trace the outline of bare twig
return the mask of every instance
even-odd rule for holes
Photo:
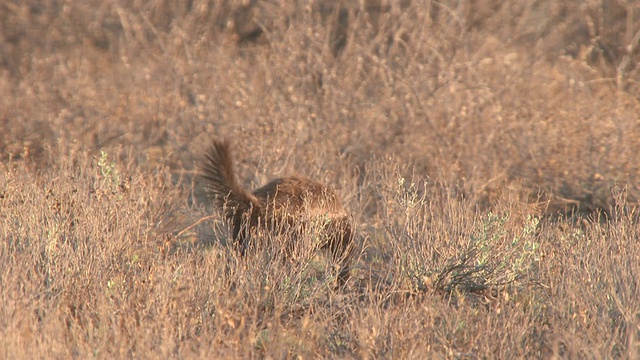
[[[201,218],[191,225],[179,232],[175,237],[176,238],[180,237],[183,234],[199,224],[204,221],[217,217],[216,215],[209,215],[211,216],[206,216]]]

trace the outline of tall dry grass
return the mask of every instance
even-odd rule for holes
[[[640,347],[640,254],[638,221],[640,130],[640,7],[630,1],[488,1],[316,2],[94,1],[78,2],[28,1],[0,3],[0,264],[0,358],[158,358],[311,358],[637,358]],[[313,251],[313,229],[298,245],[295,258],[284,259],[282,244],[288,237],[266,234],[246,258],[239,258],[229,245],[228,225],[211,211],[197,174],[203,152],[214,135],[233,139],[239,177],[251,188],[294,171],[335,186],[358,225],[358,259],[346,289],[334,291],[335,267],[327,257]]]

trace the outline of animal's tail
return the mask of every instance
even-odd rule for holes
[[[205,159],[203,167],[203,177],[206,181],[205,188],[209,197],[217,208],[226,211],[226,216],[230,218],[238,211],[245,211],[259,206],[259,201],[255,196],[241,186],[235,176],[233,168],[233,161],[228,140],[218,140],[216,139],[205,155]]]

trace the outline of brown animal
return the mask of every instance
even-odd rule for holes
[[[231,223],[234,238],[243,256],[249,246],[248,239],[252,230],[266,229],[276,233],[284,233],[289,231],[299,237],[303,229],[311,224],[319,225],[323,241],[319,248],[330,250],[333,259],[341,266],[337,284],[342,287],[349,277],[349,265],[353,250],[353,232],[351,219],[344,209],[335,193],[330,187],[307,178],[294,176],[277,179],[251,192],[241,186],[234,173],[229,141],[214,140],[212,145],[206,154],[203,169],[203,177],[206,182],[205,189],[215,205]]]

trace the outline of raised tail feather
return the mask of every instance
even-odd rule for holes
[[[237,180],[233,168],[233,161],[228,140],[214,140],[212,145],[205,155],[205,160],[203,168],[203,177],[206,181],[205,188],[208,195],[218,209],[226,209],[226,216],[233,217],[237,210],[243,211],[252,207],[259,207],[259,202],[257,198],[241,186]]]

